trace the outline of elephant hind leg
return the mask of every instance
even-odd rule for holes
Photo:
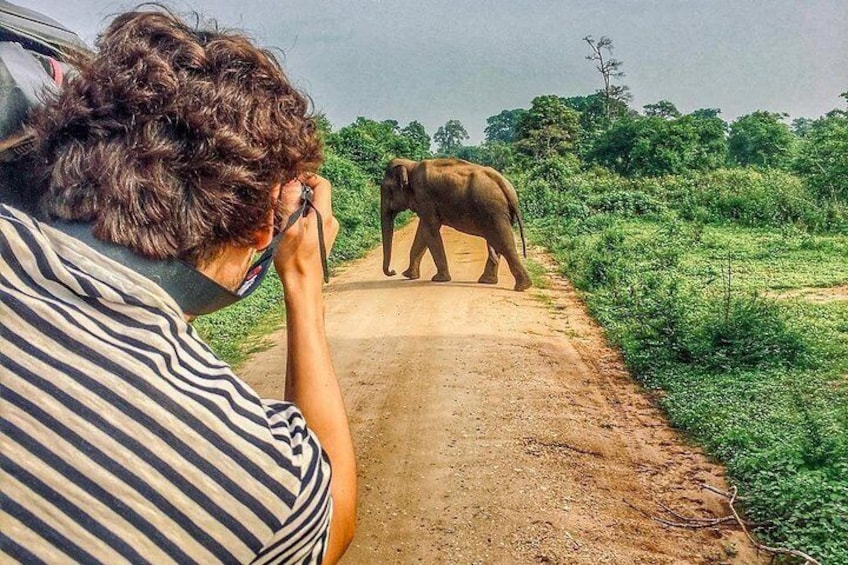
[[[508,263],[511,272],[515,280],[514,290],[518,291],[522,291],[531,287],[532,283],[528,272],[523,263],[521,258],[518,253],[515,242],[515,237],[509,222],[505,222],[497,227],[498,242],[494,249],[499,250]]]
[[[488,284],[497,284],[498,280],[498,267],[500,258],[500,254],[496,250],[491,244],[487,242],[488,251],[488,255],[484,271],[480,278],[478,280],[479,283]]]

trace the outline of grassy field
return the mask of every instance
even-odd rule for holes
[[[795,227],[755,228],[733,224],[711,225],[684,221],[674,215],[637,219],[630,215],[599,214],[580,220],[534,222],[533,240],[550,248],[614,343],[621,347],[631,371],[648,387],[655,390],[671,421],[728,466],[730,477],[738,486],[748,521],[762,525],[754,530],[768,542],[805,551],[827,563],[848,563],[848,289],[838,287],[848,284],[848,236],[813,234]]]

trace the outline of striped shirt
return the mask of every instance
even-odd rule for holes
[[[321,563],[325,549],[331,512],[329,461],[297,408],[288,402],[263,400],[210,351],[184,319],[178,305],[154,283],[54,229],[10,207],[0,206],[0,479],[0,562],[7,563]]]

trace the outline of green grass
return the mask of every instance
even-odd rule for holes
[[[194,321],[193,325],[203,339],[221,359],[236,369],[252,353],[261,350],[263,342],[261,338],[283,326],[285,310],[284,311],[282,289],[276,273],[270,273],[259,288],[249,297],[228,308],[207,316],[201,317]]]
[[[550,288],[551,284],[550,280],[547,274],[547,270],[544,266],[533,259],[527,259],[525,262],[525,267],[527,268],[533,287],[541,289],[546,289]]]
[[[810,233],[794,228],[755,228],[736,225],[707,225],[683,221],[671,213],[662,219],[601,214],[575,221],[535,221],[531,240],[549,246],[564,272],[583,292],[590,310],[621,349],[633,374],[648,387],[662,390],[661,403],[673,423],[726,464],[732,481],[738,485],[748,519],[763,526],[755,532],[768,542],[805,551],[828,563],[848,563],[848,301],[808,302],[800,298],[774,300],[768,294],[775,290],[842,285],[848,283],[848,236]]]

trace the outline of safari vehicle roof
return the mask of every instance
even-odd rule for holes
[[[0,0],[0,40],[7,41],[16,41],[20,43],[26,48],[49,55],[54,55],[58,52],[76,51],[89,49],[83,41],[74,33],[63,26],[58,22],[38,12],[12,3],[5,0]]]

